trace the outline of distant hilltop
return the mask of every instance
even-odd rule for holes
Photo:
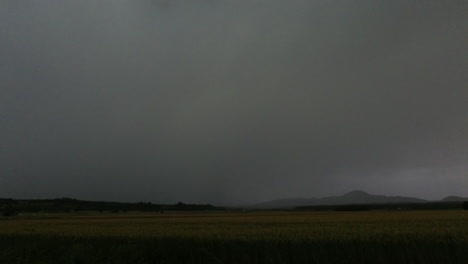
[[[412,204],[434,202],[457,202],[468,201],[468,198],[453,196],[449,196],[439,201],[430,201],[412,197],[396,196],[374,195],[360,190],[356,190],[340,196],[332,196],[320,198],[292,198],[273,200],[255,204],[248,207],[255,209],[292,209],[297,207],[316,206],[341,205],[354,205],[361,204],[359,205],[374,204]]]
[[[461,197],[457,196],[449,196],[445,198],[440,201],[449,202],[459,202],[468,201],[468,198]]]

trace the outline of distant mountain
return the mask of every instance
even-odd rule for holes
[[[262,209],[287,209],[302,206],[338,205],[363,204],[378,204],[401,203],[424,203],[428,201],[419,198],[396,196],[374,195],[358,190],[357,191],[353,191],[340,196],[333,196],[321,198],[311,198],[307,199],[301,198],[284,199],[268,201],[250,206],[251,208]]]
[[[468,198],[461,197],[455,196],[449,196],[441,200],[443,202],[459,202],[468,201]]]

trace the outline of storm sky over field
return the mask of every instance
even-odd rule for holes
[[[413,196],[430,199],[440,199],[447,195],[468,196],[468,2],[464,0],[393,0],[326,1],[312,0],[55,0],[31,1],[2,0],[0,4],[0,197],[27,198],[70,197],[97,200],[238,204],[287,197],[321,197],[359,189],[378,194]]]

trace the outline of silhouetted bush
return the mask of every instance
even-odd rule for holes
[[[345,205],[341,206],[337,206],[335,210],[338,211],[368,211],[370,210],[369,206],[365,205]]]
[[[11,205],[6,205],[2,210],[2,215],[6,217],[11,216],[13,216],[17,214],[17,212],[13,206]]]

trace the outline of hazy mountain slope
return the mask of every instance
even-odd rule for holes
[[[353,191],[340,196],[333,196],[321,198],[313,198],[307,199],[301,198],[297,198],[274,200],[261,203],[250,206],[253,208],[269,209],[278,208],[293,208],[299,206],[328,205],[335,205],[358,204],[373,204],[396,203],[422,203],[427,201],[422,199],[410,197],[395,196],[375,195],[369,194],[363,191]]]
[[[426,200],[410,197],[395,196],[375,195],[369,194],[365,192],[361,191],[354,191],[348,193],[341,196],[337,196],[327,197],[320,199],[320,205],[327,205],[350,204],[370,204],[391,203],[415,203],[426,202]]]
[[[454,196],[449,196],[441,200],[443,202],[457,202],[468,201],[468,198],[464,197]]]

